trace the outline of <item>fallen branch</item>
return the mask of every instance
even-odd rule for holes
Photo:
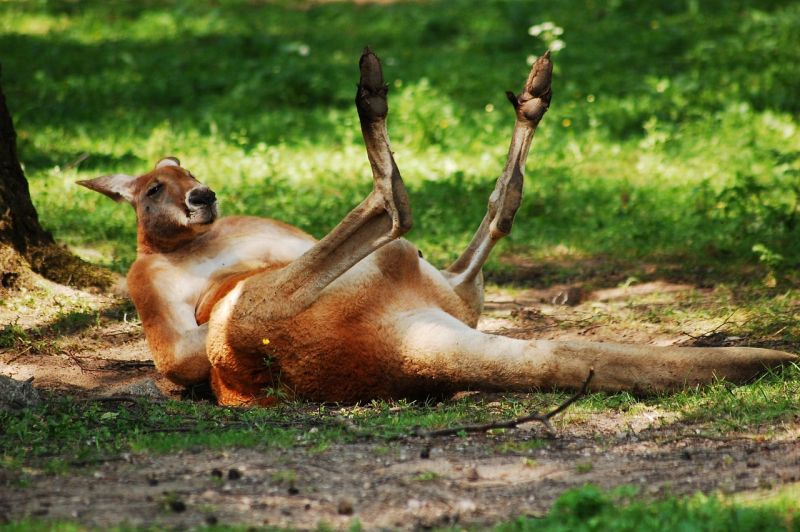
[[[538,413],[531,414],[508,420],[491,422],[482,424],[470,425],[465,425],[433,430],[417,430],[414,435],[426,438],[454,435],[462,433],[475,433],[484,432],[494,429],[515,428],[519,425],[527,422],[536,421],[542,423],[550,434],[554,435],[555,431],[550,422],[550,419],[562,412],[571,405],[578,399],[586,394],[590,383],[594,375],[594,369],[590,368],[589,373],[579,391],[551,411],[544,414]]]

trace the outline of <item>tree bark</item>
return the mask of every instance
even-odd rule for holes
[[[107,287],[113,282],[111,273],[81,260],[62,247],[56,244],[51,234],[41,226],[30,196],[28,184],[18,159],[16,141],[16,133],[0,82],[0,288],[11,288],[30,283],[32,270],[56,282],[84,287],[88,286]]]

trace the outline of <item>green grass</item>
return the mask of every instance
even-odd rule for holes
[[[775,371],[761,377],[755,382],[746,386],[733,386],[729,383],[718,382],[708,386],[684,391],[662,399],[661,404],[670,409],[677,409],[683,413],[683,419],[689,422],[711,423],[713,427],[722,432],[751,429],[757,427],[775,427],[781,422],[790,422],[800,414],[800,368],[796,363],[781,371]]]
[[[138,2],[0,2],[0,43],[3,87],[17,127],[19,151],[41,219],[57,238],[95,261],[125,272],[136,254],[133,211],[75,185],[73,181],[113,172],[144,173],[163,155],[174,155],[219,194],[223,213],[274,216],[322,237],[370,189],[369,171],[352,102],[359,52],[368,43],[380,54],[390,89],[390,130],[396,157],[409,189],[416,224],[410,236],[433,263],[444,265],[458,255],[482,217],[489,192],[504,162],[513,117],[502,91],[519,88],[527,70],[526,60],[560,40],[566,45],[555,53],[554,103],[538,130],[529,162],[525,194],[512,235],[501,243],[487,267],[491,277],[518,279],[513,264],[543,264],[540,277],[522,275],[522,283],[585,280],[600,286],[658,274],[715,286],[715,305],[634,306],[631,311],[651,323],[680,323],[701,317],[720,321],[739,308],[726,333],[796,352],[800,343],[800,223],[800,4],[786,0],[644,2],[455,0],[380,4],[265,2],[157,0]],[[122,406],[63,399],[24,412],[0,414],[3,467],[31,466],[57,472],[127,451],[170,451],[187,447],[304,446],[316,453],[356,437],[336,419],[346,417],[361,431],[386,441],[414,430],[512,416],[558,404],[564,394],[539,394],[524,399],[506,398],[495,411],[479,400],[436,404],[380,403],[342,410],[292,405],[269,410],[232,410],[199,403]],[[577,403],[568,413],[659,407],[717,431],[744,430],[791,421],[799,412],[800,369],[792,367],[737,389],[722,383],[661,397],[642,398],[626,394],[595,394]],[[720,502],[676,499],[650,505],[631,503],[617,522],[611,511],[614,496],[585,490],[566,496],[551,523],[571,523],[586,498],[594,510],[580,525],[602,527],[679,515],[699,531],[744,518],[768,530],[784,514],[739,513]],[[93,309],[68,310],[46,330],[26,330],[14,323],[0,327],[0,349],[45,341],[100,319]],[[497,446],[497,452],[529,452],[538,441]],[[529,28],[550,21],[554,26],[532,37]],[[523,520],[513,526],[531,527],[543,521]],[[655,263],[656,274],[642,272]]]
[[[513,234],[496,256],[518,255],[534,259],[605,256],[758,266],[782,282],[793,282],[800,255],[798,217],[800,51],[800,5],[790,1],[678,2],[657,5],[634,3],[463,1],[379,5],[270,3],[155,1],[133,5],[95,1],[7,2],[0,5],[0,48],[4,49],[3,82],[19,133],[20,151],[43,222],[64,242],[92,251],[94,259],[124,271],[134,257],[133,213],[75,185],[73,180],[110,172],[144,173],[164,154],[174,154],[219,192],[224,212],[275,216],[320,236],[330,229],[370,186],[352,101],[358,52],[369,43],[384,60],[392,107],[390,128],[399,165],[409,186],[416,224],[411,236],[434,261],[442,264],[456,256],[483,215],[486,199],[504,159],[512,118],[502,91],[519,87],[526,73],[526,59],[560,40],[566,45],[555,53],[554,100],[535,141],[524,202]],[[550,21],[554,28],[532,36],[528,28]],[[504,268],[495,258],[488,268],[494,272]]]
[[[790,499],[775,499],[770,505],[754,506],[731,504],[718,498],[699,495],[688,498],[671,498],[656,502],[647,502],[631,499],[637,493],[635,488],[623,486],[607,493],[594,486],[588,485],[581,488],[570,490],[561,495],[547,515],[540,519],[521,518],[514,522],[498,526],[496,530],[500,532],[533,531],[598,531],[603,530],[626,531],[753,531],[800,530],[800,519],[797,502]]]
[[[0,412],[0,424],[5,428],[0,443],[0,466],[14,470],[33,468],[52,473],[62,473],[129,452],[167,453],[189,448],[279,448],[302,447],[312,454],[326,453],[333,444],[349,443],[365,438],[378,444],[377,454],[388,452],[389,448],[380,445],[412,434],[419,429],[433,429],[517,417],[534,411],[545,412],[564,400],[566,393],[508,395],[500,401],[475,400],[469,398],[438,403],[374,402],[368,405],[341,407],[291,403],[267,409],[240,409],[220,407],[202,402],[171,401],[163,403],[149,403],[145,400],[124,404],[52,396],[37,407],[11,412]],[[781,423],[792,422],[800,413],[799,397],[800,367],[789,367],[781,373],[773,373],[748,386],[733,387],[723,382],[661,397],[638,398],[626,393],[594,394],[578,401],[558,423],[568,423],[571,417],[617,410],[635,413],[639,407],[652,407],[678,413],[678,420],[717,434],[762,429],[779,430]],[[501,431],[487,435],[496,453],[525,455],[549,445],[548,440],[508,440]],[[584,464],[576,464],[577,473],[589,472]]]
[[[0,466],[12,469],[31,467],[54,473],[61,473],[127,452],[150,452],[163,453],[192,448],[240,448],[244,447],[277,448],[304,447],[312,454],[326,452],[331,444],[351,442],[363,438],[387,442],[413,433],[415,429],[439,428],[459,424],[484,422],[497,417],[507,418],[520,415],[527,409],[542,405],[541,397],[526,401],[508,399],[499,410],[487,408],[484,401],[459,400],[435,404],[397,402],[393,403],[379,402],[364,406],[332,407],[290,403],[267,409],[240,409],[220,407],[202,402],[183,402],[149,403],[144,400],[133,403],[90,401],[52,396],[35,408],[0,412],[0,424],[5,428],[0,443]],[[530,448],[540,447],[543,443],[537,440]]]
[[[638,397],[626,392],[612,394],[606,393],[595,393],[580,402],[569,411],[577,414],[607,411],[635,412],[642,407],[653,407],[678,414],[678,419],[691,424],[705,425],[715,432],[745,431],[759,429],[776,429],[783,423],[790,423],[800,415],[800,365],[791,364],[784,368],[766,373],[750,384],[737,386],[725,381],[720,381],[704,386],[691,387],[678,392],[647,397]]]
[[[562,493],[549,513],[540,518],[522,517],[514,521],[497,525],[494,529],[498,532],[551,531],[597,531],[603,530],[626,531],[680,532],[691,531],[735,531],[739,532],[792,531],[800,530],[800,518],[797,501],[788,497],[776,496],[761,504],[735,503],[712,496],[672,497],[656,502],[638,500],[636,488],[625,486],[609,491],[604,491],[591,484]],[[23,521],[0,525],[1,532],[30,531],[79,531],[87,528],[68,522],[55,522],[30,519]],[[257,528],[233,525],[201,528],[210,531],[277,530],[273,527]],[[434,472],[424,472],[414,479],[420,482],[434,481],[437,477]],[[361,530],[356,521],[349,529]],[[121,526],[110,530],[129,530],[129,527]],[[465,530],[461,527],[446,530]]]
[[[252,446],[256,445],[286,447],[295,443],[300,431],[276,416],[277,412],[270,410],[241,411],[214,407],[203,403],[173,402],[162,404],[149,404],[143,401],[133,405],[82,401],[66,397],[51,397],[40,406],[19,411],[0,413],[5,435],[0,440],[0,454],[6,467],[29,465],[55,472],[68,469],[70,465],[85,465],[123,452],[148,450],[156,452],[166,452],[197,445],[207,447]]]

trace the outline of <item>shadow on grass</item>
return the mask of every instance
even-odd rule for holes
[[[45,323],[24,328],[12,323],[0,330],[0,338],[2,338],[2,347],[17,347],[34,346],[36,350],[46,349],[43,342],[72,337],[79,337],[87,331],[104,323],[125,321],[129,317],[136,318],[136,311],[131,301],[126,299],[98,310],[71,310],[59,312],[51,319]]]
[[[389,83],[413,84],[426,79],[452,102],[457,115],[500,101],[509,82],[525,76],[525,57],[552,45],[547,39],[528,35],[529,25],[552,20],[563,28],[567,47],[557,55],[556,113],[572,117],[577,127],[587,121],[586,94],[603,95],[595,116],[617,139],[642,134],[644,121],[654,116],[674,121],[712,113],[733,101],[790,113],[800,111],[796,95],[800,86],[796,47],[789,45],[792,25],[800,16],[791,1],[749,1],[651,5],[624,1],[613,6],[581,2],[506,2],[497,0],[478,4],[466,1],[364,5],[349,3],[213,3],[195,2],[155,3],[134,7],[103,2],[50,2],[42,11],[52,17],[66,17],[65,29],[37,35],[8,32],[0,35],[0,49],[14,51],[3,58],[4,87],[21,130],[57,126],[74,133],[114,139],[122,131],[143,135],[166,120],[181,127],[215,128],[227,137],[246,127],[255,142],[315,143],[335,136],[337,116],[300,111],[311,109],[350,110],[358,55],[365,43],[374,47],[386,61]],[[54,163],[22,137],[23,156],[36,168]],[[15,10],[37,12],[36,8],[3,7],[13,28]],[[653,89],[658,79],[668,79],[668,85]]]

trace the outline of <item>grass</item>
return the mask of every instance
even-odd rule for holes
[[[751,385],[736,387],[724,382],[718,382],[711,385],[693,390],[687,390],[663,399],[662,404],[671,409],[679,409],[683,414],[683,419],[689,422],[711,423],[713,427],[721,432],[737,430],[746,430],[761,427],[774,428],[782,422],[790,422],[800,416],[800,404],[797,399],[800,395],[800,368],[795,363],[784,370],[764,375]]]
[[[671,498],[656,502],[635,500],[636,489],[625,486],[606,492],[590,484],[581,488],[570,490],[561,495],[547,515],[539,519],[521,518],[514,522],[501,525],[496,528],[499,532],[534,531],[591,531],[604,530],[627,531],[696,531],[729,530],[743,531],[782,530],[792,531],[800,528],[797,501],[789,498],[776,497],[767,505],[749,505],[738,506],[717,498],[699,495],[688,498]]]
[[[718,324],[736,311],[723,331],[752,343],[798,351],[800,325],[800,123],[800,4],[786,0],[685,1],[669,3],[467,0],[375,4],[159,0],[134,2],[0,2],[0,49],[12,51],[2,57],[2,82],[18,131],[19,151],[43,225],[84,256],[123,273],[135,257],[135,224],[132,210],[75,185],[74,181],[114,172],[143,173],[164,155],[176,155],[220,196],[224,213],[272,216],[321,237],[369,190],[369,172],[352,103],[359,51],[367,43],[382,57],[390,91],[390,130],[398,162],[409,189],[416,225],[410,236],[434,264],[445,265],[463,249],[484,213],[486,201],[504,161],[512,118],[502,91],[520,88],[529,57],[552,47],[555,69],[553,103],[537,134],[530,160],[525,195],[512,235],[501,243],[487,267],[489,278],[537,284],[580,281],[601,287],[665,276],[715,288],[710,302],[696,296],[666,304],[646,299],[632,302],[625,320],[670,327],[701,319]],[[186,447],[303,446],[316,453],[354,437],[336,420],[343,417],[376,438],[390,440],[413,429],[510,417],[559,403],[564,394],[503,398],[498,408],[467,400],[438,404],[378,403],[340,410],[292,405],[270,410],[233,410],[197,403],[122,406],[61,399],[22,413],[0,413],[2,467],[38,467],[55,473],[128,451],[169,452]],[[747,386],[732,388],[723,383],[660,397],[643,398],[625,394],[594,394],[575,405],[569,414],[657,407],[719,432],[755,430],[791,421],[799,415],[800,369],[791,366]],[[594,528],[656,522],[672,515],[694,530],[746,522],[767,530],[782,519],[782,511],[738,510],[713,499],[632,503],[617,517],[612,512],[617,496],[587,489],[566,496],[545,521]],[[70,305],[42,330],[11,323],[0,326],[0,349],[43,346],[75,330],[91,327],[102,316],[94,309]],[[542,444],[538,441],[497,445],[497,452],[524,454]],[[508,526],[523,530],[544,523],[530,518]],[[590,512],[574,522],[586,503]]]
[[[15,411],[0,411],[0,422],[5,429],[0,442],[1,467],[17,470],[28,468],[54,473],[64,473],[127,452],[165,453],[194,448],[240,448],[244,447],[273,448],[303,447],[311,454],[325,453],[332,444],[352,442],[364,438],[389,442],[411,433],[418,428],[425,429],[488,421],[497,417],[507,418],[517,416],[542,402],[538,396],[525,401],[512,398],[502,403],[500,409],[486,407],[485,402],[466,399],[434,404],[378,401],[364,406],[330,407],[296,403],[290,403],[267,409],[240,409],[220,407],[202,402],[171,401],[164,403],[152,403],[145,400],[120,403],[52,396],[36,407]],[[540,440],[508,446],[500,445],[499,452],[523,452],[546,445]],[[379,452],[390,451],[379,447]]]
[[[793,282],[800,254],[797,223],[800,140],[797,127],[800,52],[797,47],[800,7],[789,1],[686,2],[655,6],[632,3],[535,2],[465,1],[379,5],[266,3],[159,1],[133,7],[95,1],[54,3],[7,2],[0,6],[0,47],[15,52],[4,57],[3,82],[19,133],[20,151],[43,222],[62,240],[123,272],[133,259],[133,213],[74,185],[74,180],[111,172],[143,173],[163,154],[177,154],[194,173],[218,190],[225,212],[276,216],[321,237],[366,193],[369,174],[351,101],[361,46],[371,44],[384,59],[392,107],[390,128],[398,161],[409,186],[416,224],[411,236],[435,262],[443,264],[457,255],[481,218],[492,183],[503,164],[512,118],[502,91],[521,85],[528,56],[565,44],[555,55],[554,103],[539,132],[529,164],[530,179],[513,234],[495,257],[523,256],[534,260],[607,256],[758,267],[778,283]],[[488,267],[491,272],[504,270],[497,257]]]
[[[684,422],[705,425],[714,432],[725,433],[733,431],[753,431],[778,429],[783,423],[790,423],[800,415],[800,367],[795,364],[767,373],[748,385],[735,386],[725,381],[718,381],[709,385],[687,388],[679,392],[648,397],[637,397],[627,392],[611,394],[605,393],[593,393],[569,411],[579,417],[585,413],[595,413],[607,411],[634,412],[643,407],[655,408],[674,413]]]
[[[591,531],[604,530],[627,531],[709,531],[734,530],[738,532],[791,531],[800,529],[797,500],[786,496],[775,496],[765,503],[736,505],[729,500],[699,495],[681,498],[673,497],[658,502],[646,501],[637,498],[637,488],[625,486],[607,492],[591,485],[563,492],[549,513],[540,518],[522,517],[514,521],[497,525],[494,529],[498,532],[547,531]],[[68,522],[53,522],[30,519],[0,526],[0,531],[85,531],[85,527]],[[227,531],[256,530],[256,528],[233,525],[214,525],[200,530]],[[424,472],[415,481],[427,482],[437,479],[436,473]],[[362,530],[355,521],[349,529]],[[124,525],[110,530],[129,530]],[[258,530],[278,530],[273,527],[258,528]],[[461,527],[446,530],[465,530]],[[319,530],[327,529],[322,525]]]
[[[30,469],[53,473],[64,473],[127,452],[166,453],[195,448],[278,448],[303,447],[310,454],[325,454],[332,445],[348,443],[367,438],[378,443],[376,454],[387,453],[390,448],[380,445],[411,434],[417,429],[429,429],[512,418],[535,411],[546,411],[563,401],[565,393],[510,395],[499,401],[465,398],[439,403],[377,402],[367,405],[343,407],[290,403],[267,409],[239,409],[220,407],[202,402],[171,401],[164,403],[150,403],[146,401],[116,403],[52,396],[37,407],[11,412],[0,412],[0,423],[5,428],[0,443],[2,467],[17,470]],[[641,406],[676,412],[678,420],[719,435],[735,431],[765,431],[767,435],[800,416],[798,367],[788,367],[783,374],[771,374],[748,386],[732,387],[724,382],[661,397],[637,398],[626,393],[610,394],[593,394],[575,404],[558,424],[586,415],[618,410],[635,412]],[[487,434],[496,453],[525,455],[549,445],[548,440],[510,441],[500,432]],[[576,472],[585,473],[591,470],[591,464],[577,464]]]

